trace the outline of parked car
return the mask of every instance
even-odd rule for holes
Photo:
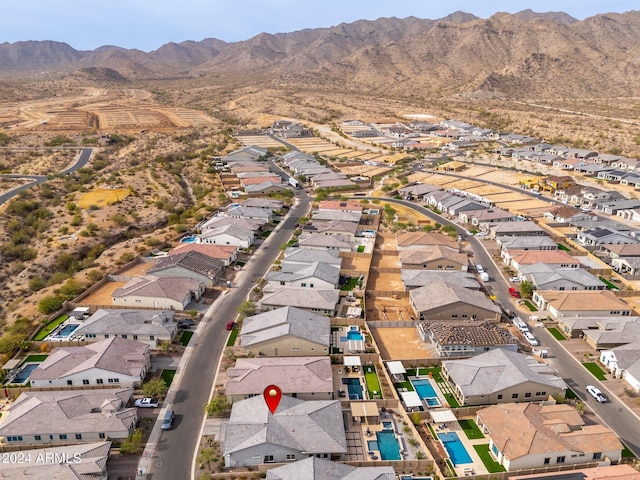
[[[513,325],[517,327],[520,331],[524,333],[529,331],[527,324],[519,317],[515,316],[512,320]]]
[[[520,294],[516,288],[510,287],[508,290],[510,296],[511,296],[514,298],[520,298]]]
[[[518,277],[514,276],[509,278],[509,281],[513,283],[520,283],[521,281],[522,280]]]
[[[608,400],[606,396],[596,387],[589,384],[586,388],[587,392],[593,396],[599,403],[606,403]]]
[[[528,331],[522,333],[525,339],[530,345],[534,346],[538,346],[540,344],[539,343],[535,336]]]
[[[194,321],[190,319],[182,319],[177,322],[177,326],[180,328],[188,329],[194,326]]]
[[[175,414],[173,410],[170,409],[166,411],[166,412],[161,425],[161,429],[164,430],[171,430],[173,425],[173,422],[175,418]]]
[[[226,327],[225,327],[227,331],[234,330],[232,329],[236,328],[236,324],[235,321],[229,321],[226,325]]]
[[[159,401],[156,399],[148,397],[144,397],[146,398],[137,399],[135,402],[135,406],[141,408],[157,408],[159,405]]]

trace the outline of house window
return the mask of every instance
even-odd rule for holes
[[[127,339],[128,337],[128,335],[124,334],[123,334],[120,336],[124,339]]]
[[[286,460],[295,460],[296,456],[295,454],[287,454],[286,456]]]
[[[109,337],[109,334],[105,334],[104,337],[106,339],[110,338]]]
[[[274,461],[274,456],[272,455],[265,455],[264,458],[264,463],[273,463]]]
[[[105,439],[106,437],[105,433],[99,433],[99,438],[101,439]]]
[[[531,392],[526,392],[525,394],[525,398],[530,398],[531,396]]]
[[[280,281],[280,285],[283,286],[285,285],[285,281]]]
[[[477,315],[475,314],[473,314],[472,317],[472,319],[475,319],[473,320],[477,319]]]
[[[545,459],[544,457],[544,461],[543,463],[544,465],[548,465],[550,462],[550,457],[546,457]]]
[[[558,456],[556,460],[556,463],[565,463],[565,461],[566,457],[564,456]]]
[[[154,335],[150,335],[149,338],[151,340],[155,340],[155,336]]]
[[[443,268],[443,266],[441,265],[437,265],[437,269],[442,270]],[[422,266],[424,267],[422,268],[426,268],[426,264]]]
[[[82,434],[75,434],[75,439],[77,440],[81,440],[82,438]]]
[[[512,399],[517,399],[518,397],[518,393],[514,393],[513,395],[512,393]]]
[[[59,437],[60,440],[65,440],[67,439],[67,435],[65,434],[60,434]]]
[[[457,319],[458,317],[458,315],[456,314],[452,314],[451,317],[453,319]]]
[[[307,284],[305,283],[301,283],[301,287],[307,287]]]
[[[314,284],[312,283],[310,283],[309,286],[310,288],[314,288]]]
[[[71,386],[72,384],[73,386],[73,381],[71,380],[67,380],[67,385]]]
[[[108,381],[108,383],[119,383],[119,378],[109,378]]]
[[[89,380],[87,379],[83,379],[82,381],[83,385],[89,385]]]
[[[7,441],[10,442],[18,442],[23,440],[23,437],[21,436],[9,436],[8,438],[7,436]]]
[[[600,460],[602,457],[602,452],[595,452],[593,455],[593,460]]]
[[[103,379],[96,379],[96,383],[99,384],[103,384]]]
[[[292,347],[292,351],[295,352],[301,351],[300,350],[300,348],[298,348]]]
[[[138,335],[133,335],[133,340],[137,340],[138,339]]]
[[[497,397],[498,400],[501,400],[503,397],[502,393],[501,395],[500,393]]]

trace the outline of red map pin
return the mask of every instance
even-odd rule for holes
[[[265,388],[264,393],[264,398],[267,405],[271,413],[274,414],[280,402],[282,395],[280,388],[274,385],[270,385]]]

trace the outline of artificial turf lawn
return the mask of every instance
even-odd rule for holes
[[[590,371],[594,377],[595,377],[599,380],[606,380],[606,375],[605,373],[596,363],[592,362],[584,362],[583,365],[586,369]]]
[[[565,336],[555,327],[552,327],[548,328],[549,333],[558,341],[562,341],[566,340]]]
[[[491,456],[489,452],[489,444],[483,444],[479,445],[473,445],[473,447],[487,469],[489,473],[497,473],[506,471],[504,467],[495,461]]]
[[[68,315],[64,314],[57,317],[53,320],[40,329],[36,335],[33,339],[35,341],[41,341],[45,339],[53,330],[61,324],[68,319]]]
[[[476,423],[469,419],[462,419],[457,421],[462,428],[466,435],[468,439],[472,440],[484,438],[484,436]]]

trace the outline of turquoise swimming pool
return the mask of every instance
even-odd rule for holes
[[[398,440],[393,432],[394,431],[381,431],[376,433],[378,446],[379,447],[380,455],[382,460],[401,460],[400,447]]]
[[[440,406],[440,402],[437,397],[437,395],[431,383],[428,379],[422,379],[418,380],[412,380],[415,390],[420,398],[426,401],[428,406]]]
[[[19,384],[24,384],[29,378],[32,372],[38,367],[39,363],[29,363],[24,366],[13,379],[12,383]]]
[[[439,433],[438,435],[444,446],[454,466],[464,464],[473,463],[473,461],[466,450],[456,432],[449,432],[445,433]]]
[[[354,400],[363,399],[363,388],[358,378],[343,378],[342,383],[346,385],[348,390],[349,398],[350,400]]]

